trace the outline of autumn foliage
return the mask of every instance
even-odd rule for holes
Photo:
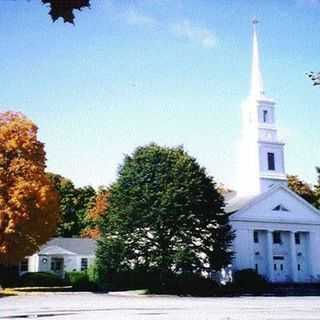
[[[45,173],[45,153],[43,143],[39,142],[37,138],[37,128],[33,123],[20,113],[7,112],[0,114],[0,264],[7,264],[16,263],[25,256],[32,254],[54,234],[58,219],[58,197]]]
[[[86,218],[89,226],[83,230],[82,235],[84,237],[88,237],[93,239],[97,239],[100,237],[101,233],[99,226],[99,222],[101,217],[103,217],[106,213],[108,209],[109,205],[108,203],[108,199],[110,195],[110,191],[106,189],[103,189],[99,190],[93,204],[87,214]]]

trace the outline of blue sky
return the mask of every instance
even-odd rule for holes
[[[258,31],[263,75],[266,94],[277,101],[277,122],[286,141],[286,171],[313,183],[316,179],[315,166],[320,166],[319,130],[320,108],[320,88],[314,88],[304,74],[309,70],[320,70],[320,1],[316,0],[218,0],[92,0],[92,9],[76,13],[76,25],[65,24],[60,20],[52,24],[47,14],[47,8],[40,5],[38,0],[0,0],[0,103],[2,111],[10,110],[21,111],[38,125],[40,139],[45,143],[49,170],[70,178],[79,186],[89,184],[96,186],[109,184],[115,179],[118,167],[124,155],[130,153],[138,146],[153,142],[169,146],[184,145],[185,149],[200,162],[217,181],[233,186],[236,173],[236,143],[240,133],[240,105],[249,92],[251,57],[251,19],[256,15],[260,21]]]

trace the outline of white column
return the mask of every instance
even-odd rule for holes
[[[273,245],[272,232],[273,231],[267,230],[267,260],[268,274],[268,278],[271,283],[273,280],[273,253],[272,249]]]
[[[311,281],[315,281],[316,273],[317,273],[315,269],[316,265],[315,261],[319,260],[318,259],[318,254],[317,256],[318,250],[318,248],[316,240],[316,233],[314,232],[308,232],[307,241],[308,241],[307,246],[308,250],[307,248],[306,264],[311,278]]]
[[[291,231],[290,232],[290,254],[291,262],[292,278],[293,282],[297,282],[298,279],[297,274],[297,256],[295,240],[295,233]]]

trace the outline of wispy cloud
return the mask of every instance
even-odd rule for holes
[[[320,0],[295,0],[295,1],[298,6],[302,6],[317,7],[317,6],[320,7]]]
[[[215,35],[212,31],[205,27],[192,24],[189,20],[184,20],[183,22],[177,23],[172,26],[172,31],[175,36],[179,38],[185,39],[199,44],[206,48],[212,48],[216,46],[217,40]]]
[[[150,26],[148,27],[154,26],[157,24],[157,20],[156,19],[152,17],[137,11],[137,10],[133,8],[128,8],[123,14],[122,12],[122,16],[125,20],[127,24],[137,26]]]

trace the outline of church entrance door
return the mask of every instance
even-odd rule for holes
[[[274,282],[283,282],[287,281],[287,273],[288,273],[286,261],[284,256],[274,256],[273,259],[273,278]]]

